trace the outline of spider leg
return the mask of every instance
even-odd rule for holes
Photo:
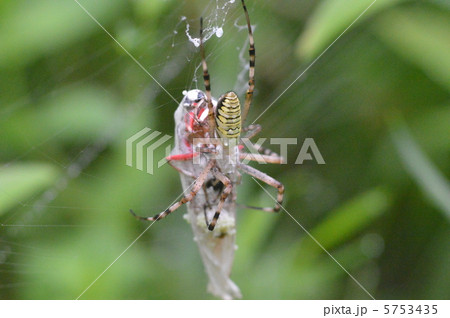
[[[274,153],[271,155],[256,154],[250,153],[246,153],[240,152],[239,155],[240,160],[246,160],[255,161],[261,163],[265,163],[280,164],[284,163],[284,161],[283,157],[279,156],[278,154]]]
[[[271,213],[275,211],[272,210],[272,208],[268,208],[252,206],[238,203],[236,203],[236,206],[241,209],[251,209],[260,211],[269,212]]]
[[[244,123],[252,101],[255,82],[254,73],[255,75],[255,51],[254,38],[252,32],[249,15],[245,4],[244,0],[242,0],[242,4],[246,18],[248,28],[249,42],[249,83],[248,81],[249,86],[246,95],[244,107],[242,114],[242,123]]]
[[[211,204],[210,204],[208,195],[206,185],[205,187],[205,183],[204,182],[203,186],[202,186],[205,197],[206,204],[205,202],[204,206],[205,210],[207,208],[211,208]],[[206,218],[206,211],[205,213],[205,220]]]
[[[260,145],[256,144],[252,144],[252,146],[255,150],[264,155],[267,156],[279,157],[279,158],[283,159],[280,155],[273,151]]]
[[[250,153],[240,152],[239,155],[240,160],[249,160],[258,162],[262,163],[266,163],[281,164],[285,162],[283,157],[269,149],[257,144],[254,144],[247,139],[244,144],[250,148]],[[244,150],[244,145],[240,145],[240,151]],[[260,153],[254,153],[258,151]]]
[[[212,102],[211,101],[211,93],[210,78],[206,61],[203,43],[203,36],[202,38],[203,32],[203,19],[201,16],[200,21],[200,48],[202,61],[203,75],[204,81],[205,91],[207,98],[208,103]]]
[[[278,191],[277,202],[274,208],[259,208],[262,210],[268,212],[278,212],[280,209],[283,201],[284,191],[284,187],[282,183],[262,172],[250,166],[243,164],[239,164],[238,168],[243,172],[277,189]]]
[[[209,132],[212,137],[214,135],[215,121],[214,116],[214,112],[211,95],[211,91],[210,78],[206,61],[203,43],[203,18],[200,18],[200,48],[202,61],[203,75],[205,90],[206,97],[208,105],[208,114]]]
[[[210,209],[212,209],[211,202],[210,204],[207,188],[207,182],[205,182],[202,187],[203,187],[204,194],[205,196],[205,200],[206,202],[203,207],[204,211],[204,215],[206,224],[208,225],[207,208]],[[221,190],[217,197],[214,201],[214,203],[218,199],[222,192]]]
[[[224,188],[220,196],[220,198],[219,202],[217,206],[217,209],[210,223],[208,224],[207,225],[209,230],[212,231],[214,230],[216,224],[219,217],[225,201],[232,190],[232,184],[230,180],[221,172],[217,169],[213,169],[212,172],[215,177],[221,182],[223,183],[224,187]]]
[[[257,135],[257,134],[261,132],[262,128],[260,125],[256,124],[253,124],[246,127],[242,128],[242,132],[246,132],[248,134],[245,136],[241,138],[243,138],[250,139]]]
[[[130,213],[136,218],[141,220],[150,221],[157,221],[162,219],[179,208],[181,206],[186,203],[191,201],[195,197],[197,193],[202,187],[206,179],[209,172],[215,164],[214,160],[210,160],[198,177],[194,182],[192,189],[189,194],[185,195],[180,201],[174,204],[168,208],[164,211],[152,217],[144,217],[136,215],[130,208]]]

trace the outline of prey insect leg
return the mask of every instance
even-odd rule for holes
[[[171,155],[167,157],[166,156],[167,163],[173,168],[179,172],[187,176],[195,179],[196,177],[193,173],[175,165],[175,162],[192,160],[196,155],[199,155],[196,153],[185,153],[187,154]]]

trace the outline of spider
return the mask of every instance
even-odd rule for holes
[[[278,193],[276,205],[270,208],[254,207],[250,208],[271,212],[278,212],[283,201],[284,189],[283,184],[264,173],[241,162],[245,160],[279,164],[283,162],[282,157],[257,145],[246,142],[254,151],[250,153],[243,152],[242,138],[250,139],[260,132],[260,125],[250,125],[246,127],[242,127],[252,103],[255,81],[255,45],[249,15],[244,0],[241,0],[248,28],[249,48],[249,76],[248,87],[242,112],[239,98],[235,92],[230,91],[222,95],[216,101],[211,95],[210,77],[205,57],[203,42],[203,20],[200,18],[200,49],[205,91],[194,89],[184,93],[184,97],[175,114],[177,126],[175,133],[176,137],[175,148],[171,155],[166,158],[169,164],[184,176],[194,179],[190,193],[164,211],[151,217],[138,216],[131,209],[130,212],[138,219],[148,221],[156,221],[162,219],[188,202],[192,204],[199,191],[203,189],[205,199],[203,203],[205,210],[215,204],[215,212],[210,222],[205,211],[206,228],[210,231],[214,230],[224,205],[234,203],[236,199],[235,187],[240,181],[240,172],[247,174],[277,189]],[[247,134],[241,138],[242,133]],[[211,198],[212,194],[217,198]]]

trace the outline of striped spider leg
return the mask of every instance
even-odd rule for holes
[[[164,212],[159,213],[152,217],[144,217],[136,215],[133,210],[129,209],[131,214],[138,219],[146,221],[157,221],[164,218],[168,215],[176,210],[181,206],[186,203],[191,201],[202,187],[206,179],[209,172],[214,165],[214,161],[210,160],[198,177],[194,182],[192,189],[188,195],[184,195],[182,199],[168,208]]]
[[[268,149],[256,144],[251,143],[248,139],[252,138],[261,131],[261,125],[250,125],[246,130],[251,132],[245,137],[248,138],[246,144],[251,147],[252,152],[248,153],[240,151],[239,156],[239,160],[257,161],[255,162],[266,163],[281,164],[284,162],[284,158]],[[243,207],[270,212],[278,212],[283,201],[284,191],[284,187],[282,183],[262,172],[241,162],[238,165],[238,169],[242,172],[251,176],[256,179],[257,179],[278,190],[277,201],[275,207],[271,208],[263,207],[245,206]],[[243,150],[243,145],[239,145],[240,150]]]
[[[264,173],[250,166],[243,164],[239,164],[238,168],[243,172],[265,183],[270,186],[274,187],[278,191],[277,200],[275,206],[271,208],[267,207],[260,207],[246,206],[250,208],[267,212],[279,212],[280,209],[283,202],[284,192],[284,185],[280,182]]]

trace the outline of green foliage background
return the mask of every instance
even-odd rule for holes
[[[259,167],[286,185],[286,208],[376,299],[449,298],[450,140],[450,7],[446,1],[406,1],[377,0],[273,105],[258,121],[263,127],[262,137],[314,138],[327,164],[293,165],[301,145],[289,147],[288,165]],[[154,82],[73,0],[5,1],[0,1],[0,239],[0,299],[75,299],[148,227],[127,214],[129,207],[149,216],[166,208],[182,190],[177,173],[165,165],[152,176],[125,165],[125,140],[145,126],[173,136],[173,112],[177,106]],[[245,299],[365,299],[370,297],[284,212],[275,215],[243,210],[238,213],[238,247],[232,278],[241,288]],[[257,92],[249,120],[255,119],[371,4],[372,0],[313,0],[247,1],[255,34],[257,53]],[[205,274],[189,227],[178,212],[155,224],[83,295],[81,299],[208,299]],[[181,14],[196,22],[208,1],[116,0],[79,1],[177,99],[192,83],[194,69],[200,62],[197,49],[181,34],[173,34]],[[241,4],[237,1],[228,14],[222,39],[213,38],[205,44],[215,97],[233,87],[240,69],[237,47],[243,44],[247,35],[232,25],[236,18],[243,25]],[[246,177],[239,189],[239,202],[254,205],[272,205],[270,198]]]

